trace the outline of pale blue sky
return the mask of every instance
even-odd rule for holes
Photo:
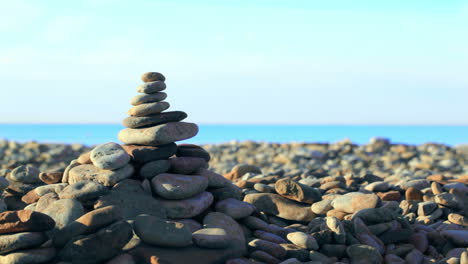
[[[167,76],[168,98],[173,110],[185,110],[189,115],[189,121],[200,123],[317,124],[468,124],[468,1],[309,1],[238,0],[234,1],[129,1],[20,1],[0,0],[0,123],[119,123],[126,115],[131,97],[136,94],[142,72],[159,71]]]

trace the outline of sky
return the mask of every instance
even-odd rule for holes
[[[468,125],[468,1],[413,0],[370,1],[311,1],[243,0],[229,1],[147,0],[117,1],[113,0],[51,1],[0,0],[0,119],[0,123],[120,123],[130,106],[129,101],[141,83],[141,73],[157,70],[166,76],[168,99],[172,109],[188,112],[188,121],[204,124],[357,124]]]

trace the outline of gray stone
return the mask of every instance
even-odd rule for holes
[[[201,247],[210,248],[225,248],[229,246],[230,242],[229,237],[224,229],[220,228],[203,228],[193,233],[193,240],[195,244]]]
[[[58,195],[54,192],[50,192],[40,197],[36,204],[36,211],[42,212],[43,211],[51,204],[54,202],[59,200],[59,199]]]
[[[319,246],[317,242],[314,237],[303,232],[294,232],[287,234],[287,238],[290,242],[299,247],[304,248],[310,250],[317,250]]]
[[[208,208],[213,202],[213,195],[208,192],[203,192],[191,198],[180,200],[175,200],[157,199],[162,207],[166,209],[167,215],[170,218],[178,219],[183,218],[191,218],[198,215]]]
[[[366,245],[355,244],[350,246],[349,246],[346,251],[351,261],[351,263],[356,264],[382,263],[383,259],[379,252],[376,248]]]
[[[90,158],[93,164],[97,167],[103,169],[111,170],[115,170],[124,167],[130,161],[130,157],[124,149],[120,145],[116,143],[111,142],[103,144],[97,146],[91,151]]]
[[[158,72],[146,72],[141,76],[141,80],[146,83],[149,82],[160,81],[164,82],[165,80],[165,76],[162,74]]]
[[[248,203],[231,198],[227,198],[229,199],[222,200],[216,203],[215,207],[216,211],[223,213],[230,216],[234,219],[239,219],[244,218],[250,215],[254,212],[255,208],[254,206]]]
[[[151,94],[156,93],[162,91],[166,89],[166,84],[162,81],[153,81],[151,82],[147,82],[137,87],[137,92],[148,94]]]
[[[144,242],[149,244],[158,246],[177,247],[184,247],[190,245],[192,242],[192,235],[190,229],[181,223],[175,222],[170,222],[160,218],[153,216],[145,215],[137,216],[134,222],[134,228],[135,232],[140,238]]]
[[[205,159],[197,157],[174,157],[169,159],[171,166],[170,170],[172,173],[179,174],[184,174],[189,175],[202,168],[208,168],[208,165]]]
[[[230,185],[231,183],[230,181],[221,175],[208,169],[202,168],[195,172],[195,175],[198,175],[204,177],[208,179],[208,187],[213,188],[220,188],[225,187]]]
[[[321,200],[323,201],[316,202],[312,204],[311,209],[315,214],[324,215],[333,208],[332,205],[332,200]]]
[[[198,132],[198,127],[195,123],[179,122],[172,122],[152,127],[146,128],[137,129],[127,128],[121,131],[118,136],[119,140],[127,144],[148,145],[152,146],[156,146],[170,143],[194,137]]]
[[[59,194],[59,199],[76,199],[82,202],[95,199],[102,195],[109,193],[109,189],[101,184],[91,181],[82,181],[72,184],[71,184],[64,188]]]
[[[354,213],[360,210],[368,208],[375,208],[379,201],[379,197],[374,194],[366,194],[358,192],[351,192],[334,199],[331,205],[337,210],[348,213]]]
[[[80,202],[74,199],[61,199],[63,200],[58,200],[51,203],[41,212],[48,215],[56,222],[55,228],[60,229],[64,227],[84,214],[84,209]]]
[[[446,238],[454,244],[460,247],[468,247],[468,230],[445,230],[441,232],[441,235]]]
[[[29,183],[29,184],[41,182],[40,178],[39,177],[40,171],[36,168],[32,166],[28,165],[22,165],[11,171],[11,172],[7,177],[7,179],[18,182],[25,183]]]
[[[246,241],[242,229],[238,223],[233,219],[231,217],[219,212],[211,212],[206,215],[203,220],[204,228],[219,228],[225,230],[228,236],[230,243],[228,247],[237,252],[238,252],[239,256],[246,253]]]
[[[0,193],[1,193],[7,188],[9,184],[8,180],[3,177],[0,177]]]
[[[166,110],[171,106],[168,102],[163,101],[161,102],[149,103],[137,105],[128,110],[128,115],[133,116],[141,117],[145,116],[158,114]]]
[[[123,120],[123,126],[130,128],[140,128],[159,125],[171,122],[176,122],[184,120],[187,116],[186,112],[178,111],[167,111],[169,112],[164,112],[157,114],[144,116],[142,117],[132,116],[128,117]]]
[[[121,181],[132,176],[134,169],[132,165],[128,164],[121,168],[113,171],[109,170],[100,169],[90,164],[86,164],[75,167],[70,170],[69,174],[68,183],[72,184],[86,180],[91,180],[96,181],[106,186],[112,186]]]
[[[40,248],[36,249],[30,249],[17,251],[4,255],[0,256],[0,263],[11,264],[42,264],[49,263],[56,257],[56,252],[55,248]]]
[[[10,252],[28,248],[40,246],[43,242],[45,242],[47,238],[45,234],[40,232],[21,232],[23,233],[8,234],[4,235],[0,235],[0,254],[4,254]]]
[[[193,175],[184,175],[176,174],[165,173],[155,176],[151,181],[153,191],[160,196],[167,199],[184,199],[192,197],[203,192],[207,188],[208,184],[208,180],[204,177]]]
[[[156,92],[158,93],[150,94],[142,94],[134,96],[130,101],[131,104],[134,105],[138,105],[146,103],[151,103],[158,102],[162,101],[167,98],[167,94],[163,92]]]

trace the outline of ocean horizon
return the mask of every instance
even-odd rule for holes
[[[244,141],[249,140],[261,142],[287,143],[292,142],[336,142],[347,138],[358,144],[366,144],[372,137],[381,137],[390,139],[392,143],[417,144],[430,143],[439,143],[453,146],[468,143],[468,126],[458,125],[449,126],[445,125],[438,126],[434,125],[246,125],[202,124],[197,136],[191,139],[183,141],[184,143],[207,144],[223,143],[233,141]],[[22,142],[35,141],[43,143],[78,143],[88,145],[93,145],[108,142],[118,142],[117,134],[124,126],[117,124],[0,124],[0,139]]]

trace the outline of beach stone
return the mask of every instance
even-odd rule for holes
[[[158,175],[151,180],[151,184],[153,191],[163,198],[170,199],[184,199],[192,197],[203,192],[207,188],[208,184],[208,180],[204,177],[193,175],[186,175],[176,174],[164,173]]]
[[[196,157],[205,159],[206,162],[209,162],[211,158],[209,153],[204,149],[201,147],[197,145],[191,144],[179,144],[178,147],[176,154],[177,157]]]
[[[413,187],[410,187],[406,189],[405,194],[406,200],[411,201],[423,201],[423,193],[419,190]]]
[[[456,245],[462,247],[468,247],[468,230],[445,230],[441,232],[440,232],[442,236],[446,238],[451,242]]]
[[[399,191],[387,191],[389,192],[381,193],[377,193],[377,195],[382,199],[380,200],[387,201],[399,201],[401,197],[401,195]]]
[[[74,160],[72,160],[68,166],[65,169],[62,179],[62,183],[68,183],[69,178],[69,174],[70,170],[78,166],[83,164],[79,163],[76,159]]]
[[[242,200],[243,196],[242,190],[236,186],[231,183],[226,186],[221,188],[211,189],[210,191],[214,197],[215,201],[220,201],[226,199],[231,198],[239,200]]]
[[[406,190],[411,187],[416,188],[414,189],[422,190],[430,187],[430,183],[428,180],[422,179],[417,179],[415,180],[403,181],[400,185],[401,188],[405,190]]]
[[[47,184],[53,184],[61,182],[63,174],[62,172],[44,172],[39,174],[39,179],[43,182]]]
[[[332,205],[332,200],[323,200],[314,203],[311,205],[311,209],[313,212],[314,213],[319,215],[323,215],[325,214],[333,208]]]
[[[114,170],[121,168],[128,164],[130,160],[130,156],[126,152],[120,145],[116,143],[111,142],[103,144],[97,146],[91,151],[90,158],[93,163],[93,165],[101,169]]]
[[[55,183],[57,184],[53,184],[43,185],[36,188],[34,190],[35,193],[40,196],[44,196],[45,194],[53,192],[58,193],[60,193],[65,187],[69,185],[68,183]]]
[[[249,256],[251,260],[252,259],[258,261],[253,263],[272,263],[276,264],[281,262],[282,261],[278,259],[264,251],[260,250],[256,250],[252,252],[251,252]]]
[[[170,143],[177,141],[188,139],[194,137],[198,132],[198,127],[195,123],[179,122],[172,122],[152,127],[137,129],[127,128],[121,131],[118,136],[119,140],[127,144],[134,144],[155,146],[162,145]]]
[[[91,181],[83,181],[71,184],[64,188],[59,194],[59,199],[75,199],[82,202],[92,200],[97,198],[108,193],[109,193],[109,189],[101,184]]]
[[[87,151],[89,152],[86,152],[82,154],[78,157],[77,162],[81,164],[92,164],[91,155],[91,151]]]
[[[92,264],[97,263],[101,263],[118,255],[126,243],[131,239],[133,234],[131,225],[124,221],[119,221],[115,223],[103,228],[92,234],[84,236],[79,236],[67,242],[63,248],[59,253],[59,257],[63,260],[73,263],[88,263]]]
[[[208,180],[208,187],[213,188],[219,188],[226,187],[232,185],[230,181],[221,175],[217,173],[210,170],[204,168],[200,168],[193,174],[204,177]]]
[[[23,249],[35,247],[39,246],[46,241],[47,238],[45,234],[40,232],[20,232],[22,233],[8,234],[4,235],[0,235],[0,254],[3,254]]]
[[[346,242],[346,236],[345,229],[343,225],[340,220],[339,220],[335,217],[327,217],[326,220],[326,224],[329,229],[334,232],[333,236],[334,240],[337,244],[345,244]]]
[[[160,203],[162,207],[166,209],[167,217],[176,219],[191,218],[198,215],[208,208],[213,202],[213,195],[208,192],[203,192],[190,198],[181,200],[171,200],[161,199],[155,198]]]
[[[39,180],[39,182],[35,183],[26,183],[10,180],[9,185],[7,191],[12,194],[20,196],[40,186],[44,185],[44,183],[43,182]]]
[[[6,211],[7,211],[7,206],[5,202],[1,199],[0,200],[0,213]]]
[[[119,182],[132,176],[134,171],[134,167],[130,164],[128,164],[123,167],[116,170],[99,169],[93,165],[87,164],[75,167],[69,171],[69,183],[72,184],[87,180],[93,180],[98,182],[106,186],[112,186]]]
[[[427,216],[429,215],[437,209],[438,207],[437,203],[430,201],[426,202],[422,202],[418,203],[418,211],[417,211],[419,216]]]
[[[309,253],[309,258],[312,262],[314,264],[322,263],[325,264],[331,264],[335,262],[332,259],[325,255],[317,251],[311,250]]]
[[[136,264],[136,263],[132,255],[126,253],[117,256],[111,259],[110,261],[106,262],[106,264]]]
[[[54,192],[50,192],[40,197],[36,204],[35,210],[41,212],[43,212],[48,206],[54,202],[59,200],[59,199],[58,195]]]
[[[7,177],[7,179],[18,182],[31,184],[40,182],[41,181],[39,177],[40,171],[36,168],[32,166],[28,165],[22,165],[11,171],[11,172]]]
[[[248,243],[249,251],[256,251],[258,250],[263,251],[274,257],[278,259],[284,259],[286,256],[286,250],[278,244],[269,241],[258,239],[253,239]]]
[[[201,224],[198,222],[192,219],[178,219],[176,220],[172,220],[175,222],[181,223],[188,227],[191,232],[192,233],[193,233],[198,230],[203,228]]]
[[[150,146],[128,145],[121,145],[133,159],[135,161],[141,163],[146,163],[151,161],[167,159],[177,152],[177,145],[171,142],[171,143],[165,145],[155,146]]]
[[[130,101],[131,105],[135,105],[134,106],[142,104],[149,103],[159,102],[164,100],[167,98],[167,94],[163,92],[156,92],[158,93],[148,94],[142,94],[134,96]]]
[[[224,229],[220,228],[205,228],[198,230],[193,233],[193,240],[195,244],[201,247],[210,248],[225,248],[229,246],[230,240],[229,242],[229,237]]]
[[[131,116],[143,117],[145,116],[158,114],[166,110],[171,106],[168,102],[162,101],[163,102],[159,102],[142,104],[135,106],[134,106],[128,110],[128,114]]]
[[[155,81],[151,82],[148,82],[138,86],[137,88],[137,92],[142,93],[149,94],[153,94],[159,92],[160,92],[166,89],[166,85],[164,82],[160,81]]]
[[[256,166],[247,164],[238,164],[232,168],[231,172],[230,172],[224,176],[232,181],[235,181],[243,176],[248,173],[257,174],[261,174],[262,172],[260,168]]]
[[[8,180],[2,177],[0,177],[0,193],[1,193],[7,188],[8,188],[9,183]]]
[[[248,194],[244,197],[244,201],[252,204],[259,210],[271,215],[274,215],[288,220],[303,221],[309,221],[316,217],[310,208],[310,205],[306,205],[300,204],[294,201],[289,200],[277,194],[263,193],[259,193],[257,194]]]
[[[140,215],[135,218],[134,227],[135,232],[141,240],[149,244],[158,246],[179,247],[184,247],[190,245],[192,242],[192,234],[189,228],[184,225],[184,224],[176,222],[170,222],[159,218],[154,216],[146,215]]]
[[[256,191],[263,193],[275,193],[275,191],[274,187],[271,186],[266,184],[260,183],[255,183],[253,187]]]
[[[29,249],[17,251],[1,256],[0,254],[0,263],[11,264],[36,264],[49,263],[56,257],[56,252],[55,248],[39,248],[35,249]]]
[[[272,233],[260,230],[256,230],[253,234],[254,234],[254,236],[260,239],[266,240],[275,243],[280,244],[284,243],[288,243],[288,241],[287,241],[281,237]]]
[[[288,234],[287,233],[287,238],[290,242],[299,247],[310,250],[316,250],[320,247],[314,237],[303,232],[293,232]]]
[[[166,172],[169,171],[171,165],[169,160],[157,160],[146,163],[142,166],[140,170],[140,175],[141,177],[149,179],[155,177],[155,176]]]
[[[164,207],[156,199],[144,192],[144,191],[141,185],[138,181],[127,179],[115,185],[111,190],[109,194],[99,197],[94,206],[95,209],[97,209],[113,205],[117,207],[121,210],[123,218],[126,220],[133,220],[137,215],[146,214],[156,216],[162,218],[166,218],[166,213]]]
[[[196,171],[201,168],[207,168],[208,166],[207,162],[202,158],[192,157],[175,157],[169,159],[171,166],[170,171],[173,173],[180,174],[184,174],[188,175],[192,174]]]
[[[462,215],[454,213],[450,213],[448,216],[448,220],[452,223],[460,225],[467,227],[468,227],[468,217],[466,217]]]
[[[279,180],[275,183],[275,189],[278,194],[286,198],[297,201],[311,204],[317,201],[321,200],[321,194],[319,190],[313,188],[303,184],[302,184],[290,179],[287,178]]]
[[[254,212],[255,208],[255,207],[248,203],[231,198],[226,198],[228,199],[222,200],[220,201],[215,204],[215,210],[217,211],[225,214],[232,217],[234,219],[239,219],[244,218],[250,215]]]
[[[384,181],[377,181],[372,183],[371,183],[365,186],[364,189],[369,191],[376,192],[383,192],[387,191],[390,187],[389,183]]]
[[[374,208],[378,205],[379,197],[374,194],[366,194],[358,192],[351,192],[336,198],[332,202],[332,206],[337,210],[348,213],[354,213],[360,210],[368,208]]]
[[[25,232],[35,232],[46,231],[52,229],[55,225],[55,221],[49,216],[45,214],[38,212],[26,210],[19,210],[17,211],[7,211],[0,214],[0,234],[10,233]]]
[[[286,257],[289,258],[295,258],[299,260],[304,262],[309,259],[309,251],[305,249],[299,247],[293,244],[285,243],[281,243],[280,246],[284,248],[286,251]]]
[[[423,256],[421,252],[418,250],[414,249],[409,253],[405,256],[406,263],[411,264],[421,264],[423,261]]]
[[[451,208],[453,208],[455,209],[459,207],[458,201],[454,195],[450,193],[442,193],[434,196],[434,201],[438,204]]]
[[[170,111],[166,112],[161,113],[142,116],[129,116],[123,120],[123,126],[130,128],[141,128],[159,125],[172,122],[178,122],[184,120],[187,116],[186,112],[178,111]]]
[[[366,245],[362,245],[356,244],[348,247],[346,251],[351,261],[351,263],[356,264],[382,263],[382,257],[377,249],[373,247]]]
[[[31,204],[37,202],[41,196],[38,195],[35,191],[36,190],[31,190],[33,191],[30,191],[23,196],[21,197],[21,201],[25,202],[27,204]]]
[[[146,82],[163,81],[164,83],[165,79],[165,76],[162,74],[158,72],[146,72],[141,76],[141,80],[146,83]]]
[[[386,254],[384,259],[385,263],[398,264],[406,264],[406,261],[398,256],[393,254]]]
[[[48,215],[53,218],[56,224],[55,226],[58,230],[64,227],[84,214],[84,209],[81,203],[74,199],[62,199],[53,202],[46,208],[41,212]]]
[[[206,215],[203,219],[203,224],[204,228],[217,228],[222,229],[227,233],[229,243],[229,247],[234,253],[238,258],[246,253],[246,241],[241,227],[234,219],[229,216],[219,212],[211,212]]]

